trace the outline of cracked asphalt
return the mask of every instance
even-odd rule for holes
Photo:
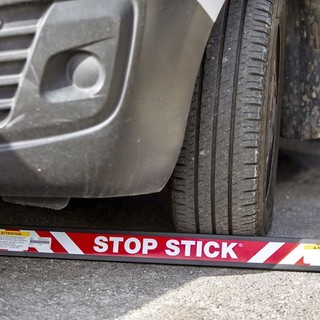
[[[69,319],[154,319],[319,319],[320,276],[315,273],[281,272],[175,266],[51,260],[0,257],[0,319]],[[162,231],[172,231],[172,226],[164,193],[158,195],[121,199],[97,200],[73,200],[67,209],[60,212],[24,207],[1,203],[0,220],[2,224],[16,224],[28,226],[51,226],[127,230]],[[274,224],[270,235],[291,237],[320,238],[320,143],[310,143],[282,144],[286,147],[281,153],[276,196]]]

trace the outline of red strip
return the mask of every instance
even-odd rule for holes
[[[285,243],[281,248],[276,251],[273,255],[264,262],[266,264],[278,264],[289,254],[300,244],[296,243]]]
[[[72,233],[66,233],[86,255],[133,257],[156,259],[177,260],[214,261],[237,262],[245,263],[251,258],[267,244],[267,242],[230,240],[182,237],[180,234],[178,237],[158,236],[146,236],[119,234],[118,235],[102,234]],[[152,247],[152,242],[157,244],[156,248],[147,250],[148,245]]]
[[[68,254],[68,253],[64,248],[55,238],[50,232],[42,231],[37,231],[37,234],[41,237],[47,237],[52,239],[51,245],[51,249],[54,253],[59,254]]]

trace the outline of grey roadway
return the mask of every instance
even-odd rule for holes
[[[45,260],[1,257],[0,262],[0,319],[126,319],[312,319],[319,319],[320,303],[320,275],[311,273],[275,272],[228,269],[92,262]],[[70,227],[163,231],[173,231],[165,200],[165,194],[137,198],[90,201],[73,201],[65,211],[59,212],[1,204],[0,221],[7,224],[38,225],[52,225]],[[276,198],[275,221],[271,235],[314,238],[320,238],[320,153],[319,144],[298,144],[295,148],[285,143],[287,149],[281,156]],[[300,153],[289,151],[288,149],[298,149]],[[319,154],[311,157],[310,152]]]

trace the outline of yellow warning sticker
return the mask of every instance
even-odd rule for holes
[[[4,230],[0,230],[0,250],[15,251],[21,252],[24,251],[28,250],[30,243],[30,232],[26,231],[18,231]]]
[[[30,236],[30,232],[24,231],[14,231],[4,230],[0,230],[0,236],[17,236],[28,237]]]
[[[305,246],[304,244],[304,249],[307,250],[320,250],[320,245],[318,244],[306,244]]]

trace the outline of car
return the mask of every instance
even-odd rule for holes
[[[285,0],[89,0],[54,1],[4,0],[0,2],[0,123],[1,133],[0,156],[0,194],[5,201],[62,210],[71,198],[102,198],[139,195],[159,192],[167,187],[170,196],[173,220],[177,231],[192,233],[248,235],[266,235],[271,227],[280,131],[285,62],[287,4]]]

